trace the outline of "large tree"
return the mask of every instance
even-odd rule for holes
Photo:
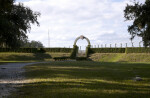
[[[124,17],[127,18],[125,19],[130,21],[131,19],[133,22],[133,24],[132,25],[128,27],[128,31],[131,35],[131,40],[134,39],[135,35],[136,36],[142,37],[142,41],[143,41],[145,47],[150,46],[150,0],[146,0],[145,3],[141,4],[143,3],[136,2],[135,0],[134,1],[132,5],[128,5],[128,3],[124,11]]]
[[[38,16],[40,16],[40,13],[38,12],[33,12],[30,8],[26,7],[21,3],[17,4],[13,3],[16,1],[12,0],[0,0],[0,46],[3,47],[11,47],[15,48],[16,47],[20,47],[20,41],[26,40],[27,38],[27,32],[29,32],[31,28],[31,24],[37,23],[35,24],[39,25],[39,23],[37,20]]]

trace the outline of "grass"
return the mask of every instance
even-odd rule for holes
[[[49,52],[45,53],[15,53],[11,52],[13,53],[7,52],[9,53],[5,52],[7,53],[2,52],[4,53],[0,53],[0,62],[33,62],[48,61],[52,61],[53,56],[54,57],[67,56],[71,55],[69,54],[71,53],[47,53]]]
[[[108,62],[150,62],[150,54],[148,53],[128,53],[130,54],[122,53],[97,53],[90,55],[90,59],[94,60],[92,61]]]
[[[85,61],[79,61],[77,62],[53,62],[41,64],[37,64],[28,66],[25,67],[26,71],[25,75],[27,78],[27,83],[25,83],[23,87],[19,88],[19,92],[14,93],[9,97],[20,98],[150,98],[150,65],[149,63],[110,63],[102,62],[104,63],[99,62]],[[143,81],[133,81],[133,79],[136,75],[140,75],[143,79]]]

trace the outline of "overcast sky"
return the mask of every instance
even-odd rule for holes
[[[119,47],[122,42],[124,47],[126,42],[129,45],[131,45],[130,36],[128,32],[127,31],[128,25],[132,24],[132,22],[125,21],[124,14],[123,10],[124,10],[127,3],[131,3],[130,0],[16,0],[17,2],[21,2],[26,6],[30,7],[30,8],[35,11],[40,11],[41,15],[38,19],[40,23],[40,27],[35,26],[37,25],[32,25],[32,28],[30,33],[28,34],[29,40],[33,40],[40,41],[44,44],[45,47],[48,47],[48,31],[49,29],[50,37],[50,47],[72,47],[75,39],[79,36],[82,35],[86,36],[90,40],[92,45],[99,45],[103,44],[103,47],[106,43],[108,47],[109,46],[111,46],[109,44],[115,45],[116,42]],[[82,46],[88,45],[86,44],[88,43],[84,40],[79,40],[77,44],[77,45]],[[137,45],[141,40],[141,38],[136,38],[136,39],[132,41]],[[144,2],[146,0],[139,0],[140,2]]]

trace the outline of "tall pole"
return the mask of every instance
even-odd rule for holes
[[[49,33],[49,29],[48,31],[48,47],[50,47],[50,40]]]

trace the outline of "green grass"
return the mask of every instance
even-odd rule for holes
[[[14,93],[9,97],[20,98],[150,98],[150,64],[148,63],[113,63],[85,61],[80,61],[78,62],[53,62],[42,64],[38,64],[27,66],[25,67],[26,71],[25,75],[27,78],[26,82],[23,87],[19,88],[19,92]],[[145,80],[141,81],[133,81],[133,77],[137,76],[135,75],[139,75]]]
[[[4,53],[0,53],[0,62],[32,62],[47,61],[51,61],[53,57],[68,56],[71,54],[69,53],[47,53],[49,52],[45,53],[13,53],[7,52],[9,53],[5,52],[7,53],[2,52]]]
[[[90,59],[94,60],[92,61],[108,62],[150,62],[150,54],[148,53],[128,53],[130,54],[122,53],[97,53],[90,55]]]

